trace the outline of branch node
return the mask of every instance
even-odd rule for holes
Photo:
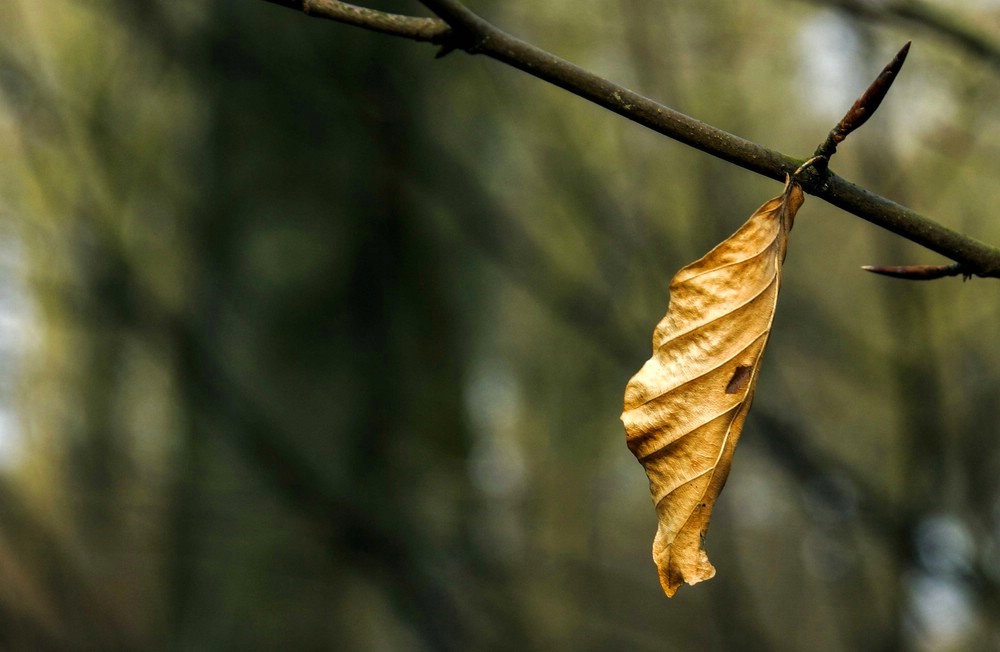
[[[441,42],[441,50],[436,54],[435,58],[441,58],[457,50],[461,50],[470,55],[478,54],[484,51],[484,47],[490,39],[488,34],[480,34],[450,25],[447,34],[448,39]]]
[[[813,191],[818,188],[822,188],[829,176],[828,159],[824,156],[819,155],[809,158],[800,165],[791,173],[791,177],[804,188]]]
[[[484,47],[491,38],[491,34],[497,31],[495,27],[464,6],[459,0],[421,0],[422,4],[440,17],[450,28],[452,49],[460,49],[470,54],[476,54],[484,51]]]
[[[815,155],[801,164],[792,174],[793,177],[798,177],[805,171],[810,168],[814,169],[818,172],[822,173],[823,170],[827,168],[829,162],[827,157],[820,155]]]

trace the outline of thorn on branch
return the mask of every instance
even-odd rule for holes
[[[875,112],[887,94],[905,61],[911,42],[907,42],[859,98],[855,102],[838,124],[832,129],[824,143],[815,152],[815,156],[823,156],[828,159],[836,152],[837,146],[842,141],[852,132],[864,124]]]
[[[959,275],[963,276],[963,280],[968,280],[973,274],[958,262],[945,265],[885,266],[863,266],[862,270],[886,276],[908,280],[930,280]]]

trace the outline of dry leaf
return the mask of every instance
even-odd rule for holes
[[[669,310],[653,333],[653,356],[626,385],[623,418],[629,448],[645,468],[660,523],[652,547],[663,591],[671,598],[683,582],[692,584],[714,577],[715,570],[702,546],[715,501],[728,477],[734,450],[751,404],[762,355],[772,324],[789,230],[804,197],[800,185],[788,179],[783,194],[763,204],[738,231],[699,260],[681,269],[671,281]]]

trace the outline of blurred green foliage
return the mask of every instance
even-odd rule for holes
[[[16,0],[0,4],[0,445],[0,650],[530,650],[758,650],[996,649],[1000,640],[1000,294],[990,281],[911,284],[864,275],[858,265],[937,262],[934,255],[808,198],[792,234],[781,303],[753,410],[706,543],[719,576],[666,601],[648,553],[656,523],[642,470],[627,451],[618,417],[625,382],[648,356],[651,330],[665,310],[671,274],[733,231],[779,185],[678,145],[512,69],[458,53],[436,62],[429,47],[313,19],[258,1]],[[993,178],[1000,137],[1000,76],[929,29],[857,21],[814,2],[482,2],[472,7],[526,39],[698,118],[789,154],[805,157],[898,46],[914,38],[911,59],[879,114],[840,148],[836,171],[981,240],[1000,242]],[[986,2],[953,13],[979,28],[1000,25],[1000,7]],[[381,8],[413,13],[418,3],[384,2]]]

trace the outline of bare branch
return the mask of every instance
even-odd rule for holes
[[[460,47],[472,54],[482,54],[542,79],[675,140],[752,171],[783,182],[787,173],[791,173],[804,162],[773,151],[702,122],[611,82],[541,49],[520,40],[498,29],[453,0],[422,0],[424,4],[437,13],[463,35],[455,38]]]
[[[314,17],[327,19],[367,29],[381,33],[410,39],[421,42],[443,43],[451,30],[447,23],[439,19],[407,16],[389,13],[358,6],[338,0],[265,0],[265,1],[297,10]]]
[[[670,138],[761,175],[780,181],[803,165],[803,161],[766,148],[690,117],[600,77],[554,55],[503,32],[455,0],[420,0],[452,29],[424,39],[474,54],[482,54],[551,83]],[[842,209],[957,262],[970,275],[1000,278],[1000,249],[966,236],[937,223],[912,210],[866,190],[827,170],[816,170],[800,180],[804,190]],[[347,5],[335,0],[264,0],[299,9],[318,16],[319,7],[328,12],[321,17],[332,18],[333,5]],[[415,39],[412,31],[401,33],[383,30],[377,30]],[[409,20],[433,20],[405,17]]]

